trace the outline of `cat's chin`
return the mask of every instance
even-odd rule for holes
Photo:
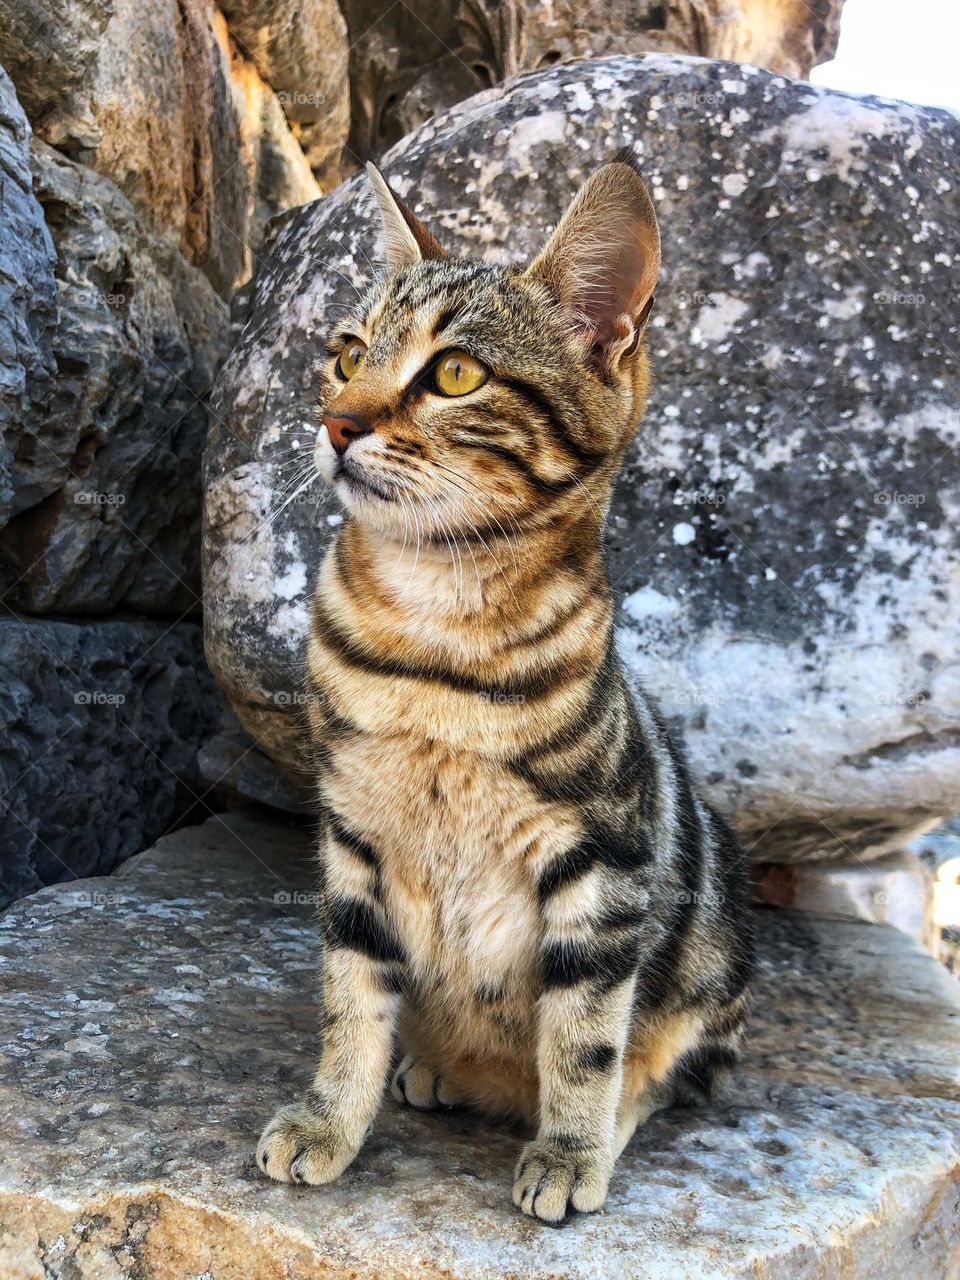
[[[363,508],[373,504],[380,507],[388,503],[393,504],[397,500],[386,483],[363,474],[354,469],[341,464],[333,477],[336,494],[345,507],[353,514],[361,514]]]

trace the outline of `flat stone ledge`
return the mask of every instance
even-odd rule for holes
[[[0,922],[0,1277],[67,1280],[313,1280],[393,1278],[711,1280],[727,1277],[943,1280],[960,1274],[957,1180],[960,1156],[960,986],[920,946],[890,927],[764,910],[758,914],[762,961],[745,1060],[720,1102],[707,1110],[660,1115],[637,1135],[620,1165],[605,1210],[553,1230],[519,1216],[507,1198],[518,1137],[462,1113],[439,1116],[409,1112],[388,1101],[363,1153],[337,1184],[321,1189],[283,1187],[263,1179],[252,1159],[259,1128],[277,1103],[295,1097],[309,1077],[315,1042],[317,950],[307,838],[300,827],[261,823],[241,814],[179,832],[124,866],[122,874],[48,888],[14,905]]]

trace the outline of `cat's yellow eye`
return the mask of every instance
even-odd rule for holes
[[[452,351],[443,356],[436,365],[434,375],[435,388],[441,395],[453,397],[465,395],[478,389],[487,380],[488,370],[484,365],[463,351]]]
[[[349,380],[356,374],[363,362],[367,351],[367,345],[359,338],[351,337],[346,342],[337,361],[337,372],[345,380]]]

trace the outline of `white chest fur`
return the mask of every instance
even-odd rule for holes
[[[406,954],[410,976],[422,992],[443,991],[448,1002],[475,1001],[478,993],[499,987],[515,1000],[530,988],[537,943],[538,919],[535,885],[537,866],[571,841],[570,819],[560,807],[541,801],[524,782],[496,761],[409,736],[357,734],[333,746],[323,784],[329,804],[356,833],[370,842],[380,857],[382,898]]]

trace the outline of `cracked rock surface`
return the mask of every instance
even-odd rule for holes
[[[197,750],[217,722],[222,700],[203,661],[201,629],[195,624],[123,620],[82,623],[1,617],[0,626],[0,790],[0,905],[51,882],[105,872],[151,843],[208,791],[198,780]]]
[[[664,270],[650,332],[656,386],[614,498],[609,543],[622,653],[686,737],[696,774],[712,800],[733,819],[755,859],[774,862],[883,854],[933,819],[954,812],[960,768],[960,674],[954,640],[960,561],[955,513],[960,492],[960,397],[953,310],[960,122],[949,113],[828,91],[738,64],[653,54],[559,66],[509,82],[430,120],[386,155],[387,177],[451,250],[495,260],[531,260],[578,185],[599,161],[632,142],[647,173],[663,230]],[[250,321],[219,379],[207,456],[205,580],[207,654],[240,719],[270,754],[294,770],[303,756],[298,678],[314,576],[337,514],[317,490],[299,493],[269,527],[259,524],[291,497],[317,425],[313,371],[328,328],[343,315],[377,255],[375,204],[359,176],[286,220],[253,290]]]
[[[337,1183],[321,1189],[270,1184],[252,1162],[258,1129],[278,1102],[294,1098],[307,1083],[316,1046],[318,950],[307,837],[299,828],[238,815],[183,830],[125,865],[122,874],[46,889],[15,904],[0,922],[0,1275],[69,1280],[208,1276],[216,1280],[442,1277],[469,1280],[623,1277],[682,1280],[906,1277],[939,1280],[960,1268],[956,1183],[960,1153],[960,987],[928,954],[893,928],[763,911],[759,916],[761,963],[744,1060],[716,1105],[656,1117],[634,1139],[620,1164],[604,1211],[553,1230],[524,1218],[509,1203],[510,1174],[520,1138],[462,1113],[414,1114],[388,1100],[359,1159]]]

